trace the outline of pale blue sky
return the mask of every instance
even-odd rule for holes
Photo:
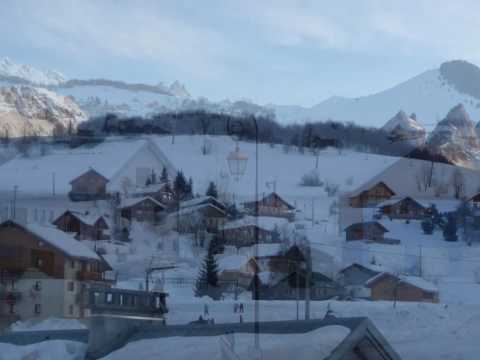
[[[332,95],[359,96],[382,90],[429,69],[438,67],[444,60],[463,59],[480,64],[480,49],[478,45],[480,1],[415,0],[389,1],[379,0],[321,1],[244,0],[98,1],[88,0],[68,1],[3,0],[0,16],[0,56],[6,56],[17,62],[31,64],[40,68],[58,70],[70,78],[108,78],[130,82],[169,83],[177,79],[185,84],[194,97],[205,96],[214,100],[246,98],[262,103],[313,105]]]

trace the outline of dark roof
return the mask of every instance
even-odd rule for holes
[[[109,182],[109,179],[104,176],[92,168],[78,176],[70,181],[70,185],[71,184],[83,177],[89,175],[87,174],[92,174],[101,178],[107,182]]]
[[[371,221],[369,222],[364,222],[356,223],[352,224],[345,228],[345,231],[349,231],[371,227],[377,227],[383,231],[384,232],[388,232],[389,230],[387,229],[377,221]]]
[[[286,201],[275,192],[273,192],[269,194],[258,200],[259,203],[265,202],[268,199],[272,197],[276,198],[279,201],[283,203],[291,210],[295,209],[295,207]],[[245,201],[244,206],[253,206],[255,205],[255,201],[251,201],[250,202],[246,202]]]

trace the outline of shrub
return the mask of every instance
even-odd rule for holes
[[[306,174],[302,176],[300,183],[301,186],[316,187],[320,187],[324,185],[323,181],[321,180],[319,175],[316,171],[312,171],[312,172]]]

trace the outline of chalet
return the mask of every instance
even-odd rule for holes
[[[138,187],[133,191],[130,194],[131,197],[150,197],[154,199],[163,204],[168,205],[175,201],[174,194],[170,187],[165,183],[153,183],[155,184],[150,184],[142,187]]]
[[[92,214],[88,212],[84,213],[67,210],[60,216],[52,222],[58,229],[68,233],[74,233],[77,240],[103,240],[111,238],[106,232],[109,230],[108,224],[104,217],[104,216]]]
[[[349,226],[345,229],[346,235],[346,240],[349,241],[365,240],[369,240],[377,242],[384,242],[384,234],[389,231],[382,225],[379,222],[373,221],[370,222],[355,223]]]
[[[69,193],[69,198],[73,201],[82,201],[99,200],[103,200],[108,198],[106,187],[109,180],[94,169],[89,169],[89,170],[77,177],[70,181],[71,189]]]
[[[170,176],[174,176],[176,170],[157,145],[149,139],[139,138],[132,139],[124,138],[116,138],[96,144],[86,144],[73,149],[54,149],[44,156],[32,158],[16,158],[9,161],[0,166],[0,171],[3,175],[0,179],[0,198],[11,197],[12,184],[16,184],[21,189],[23,198],[31,198],[46,197],[53,198],[70,196],[76,200],[105,198],[108,194],[132,192],[137,186],[145,186],[153,171],[159,175],[165,167]]]
[[[288,273],[261,272],[257,274],[259,283],[258,290],[256,294],[255,277],[252,281],[250,287],[253,299],[257,298],[261,300],[293,300],[297,299],[304,300],[306,295],[307,281],[307,274],[305,270],[301,269]],[[341,287],[335,281],[320,273],[312,272],[310,278],[310,298],[313,300],[325,300],[342,294]]]
[[[281,232],[285,230],[288,225],[288,220],[272,217],[264,217],[264,216],[256,218],[248,215],[247,217],[227,223],[222,229],[222,234],[225,244],[228,245],[236,246],[237,248],[254,245],[256,241],[256,232],[258,232],[258,239],[259,243],[281,243]]]
[[[251,281],[253,275],[255,271],[255,266],[252,265],[247,256],[243,255],[231,255],[225,256],[217,256],[218,268],[219,272],[218,274],[218,278],[220,282],[229,283],[236,283],[238,287],[246,289],[249,285]]]
[[[257,202],[255,201],[247,202],[243,203],[244,208],[246,209],[248,213],[252,215],[256,215],[255,212],[258,203],[258,216],[276,217],[280,217],[288,219],[293,222],[294,218],[294,213],[295,207],[290,204],[282,198],[275,192],[273,192],[265,196]]]
[[[367,281],[366,286],[371,289],[371,300],[377,300],[400,301],[427,302],[437,303],[439,300],[438,290],[435,285],[417,276],[409,276],[399,275],[399,276],[386,272],[382,272]]]
[[[382,181],[377,183],[371,187],[362,191],[356,195],[349,197],[350,206],[356,208],[370,207],[374,207],[380,203],[394,196],[395,192],[388,186]]]
[[[402,199],[394,199],[388,200],[382,203],[378,206],[382,214],[387,216],[393,219],[422,219],[428,215],[428,207],[426,207],[412,198],[408,196]]]
[[[379,274],[382,271],[373,266],[366,267],[357,263],[353,263],[339,271],[337,278],[337,280],[341,286],[343,286],[345,290],[345,294],[354,298],[370,298],[371,294],[370,289],[366,287],[367,281]]]
[[[225,212],[226,212],[227,208],[225,204],[217,199],[211,196],[200,196],[180,203],[179,206],[182,209],[187,208],[196,207],[200,205],[209,205],[214,206],[220,209]]]
[[[125,198],[121,201],[120,208],[121,217],[131,222],[131,221],[135,220],[140,222],[144,222],[157,223],[160,219],[162,213],[165,209],[165,205],[164,205],[157,200],[151,197],[147,196],[148,197],[136,198]]]
[[[167,226],[183,233],[196,233],[199,231],[206,231],[210,233],[216,233],[223,227],[227,220],[227,214],[224,205],[216,201],[211,201],[211,200],[203,202],[193,198],[192,200],[181,203],[178,210],[169,214],[166,220]]]
[[[81,318],[89,315],[88,308],[82,299],[90,286],[108,287],[111,283],[106,276],[106,272],[111,270],[110,266],[98,255],[76,239],[52,226],[45,226],[37,224],[22,224],[12,221],[7,221],[0,224],[0,299],[0,317],[8,317],[13,321],[33,318],[40,319],[51,317]]]

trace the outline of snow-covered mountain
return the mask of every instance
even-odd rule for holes
[[[43,71],[35,68],[29,65],[22,65],[15,63],[8,58],[0,59],[0,81],[4,81],[13,83],[17,83],[46,86],[57,85],[64,83],[66,79],[61,73],[51,70]]]
[[[0,133],[2,136],[19,137],[23,135],[51,135],[54,129],[67,129],[70,125],[75,128],[80,123],[87,120],[87,116],[71,98],[59,95],[51,91],[41,87],[23,86],[0,87]]]
[[[397,139],[403,141],[405,141],[414,146],[422,145],[425,141],[426,132],[424,127],[418,122],[415,113],[409,116],[403,111],[401,110],[383,126],[382,129],[391,135],[392,139]]]
[[[475,128],[475,124],[471,119],[465,108],[462,104],[459,104],[450,110],[445,118],[437,124],[434,130],[430,135],[427,143],[430,148],[436,152],[441,154],[457,165],[471,166],[477,161],[480,150],[480,143]]]
[[[456,104],[463,103],[466,109],[475,120],[480,120],[480,68],[465,61],[452,61],[443,64],[437,69],[427,71],[387,90],[374,94],[357,98],[335,97],[330,98],[312,107],[308,108],[297,106],[271,106],[275,111],[277,118],[283,122],[299,122],[331,119],[341,121],[352,121],[360,125],[380,127],[391,115],[397,112],[399,108],[409,113],[416,113],[419,119],[423,120],[423,125],[429,129],[433,128],[434,124]]]

